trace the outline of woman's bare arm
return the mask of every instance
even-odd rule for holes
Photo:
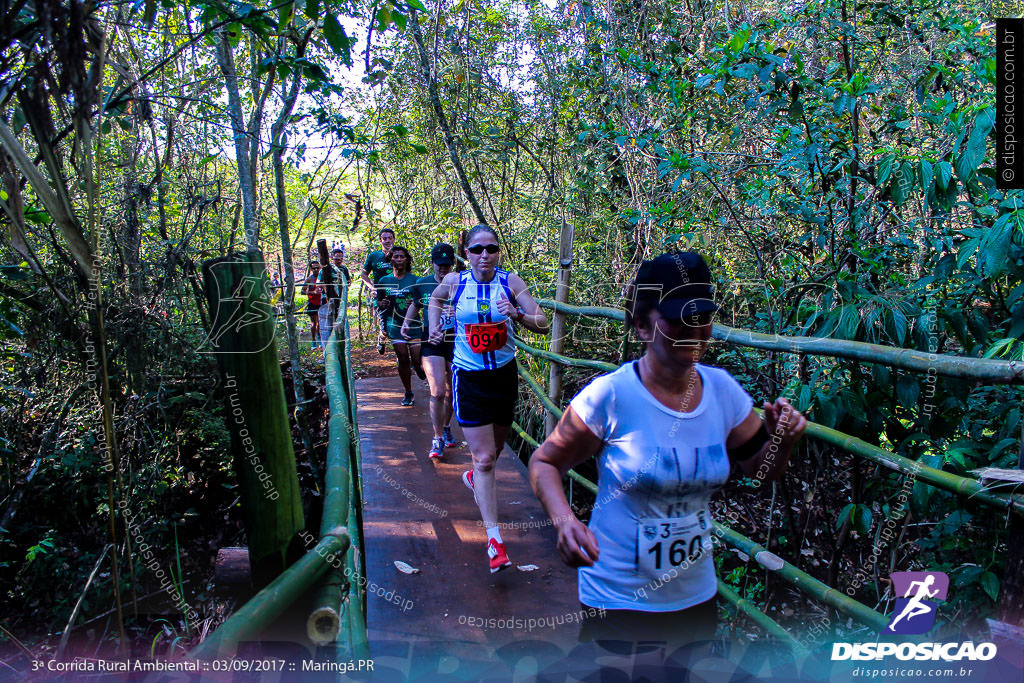
[[[599,453],[603,445],[602,441],[591,431],[570,406],[565,412],[552,433],[533,454],[529,463],[529,473],[532,487],[558,532],[558,550],[564,562],[570,566],[591,566],[598,559],[599,551],[597,541],[592,532],[576,518],[566,498],[562,485],[562,478],[572,467],[585,461]]]

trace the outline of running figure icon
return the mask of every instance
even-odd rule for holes
[[[924,602],[925,598],[934,598],[940,593],[939,589],[929,590],[935,581],[935,576],[929,573],[923,581],[911,581],[903,598],[909,598],[900,614],[896,616],[888,626],[889,630],[895,632],[896,625],[903,619],[911,620],[915,618],[932,612],[935,608],[931,605]],[[918,592],[910,597],[916,586]]]

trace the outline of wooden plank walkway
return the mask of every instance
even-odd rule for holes
[[[364,526],[367,580],[367,623],[373,657],[392,651],[397,641],[487,645],[489,651],[513,641],[532,640],[572,647],[580,628],[570,615],[579,612],[575,571],[562,564],[555,547],[556,534],[529,485],[525,468],[508,448],[499,459],[497,467],[500,524],[513,567],[490,575],[485,550],[486,537],[472,493],[461,482],[462,471],[471,468],[471,456],[466,445],[446,450],[443,459],[432,463],[427,456],[432,435],[428,411],[429,395],[426,384],[413,377],[416,405],[401,407],[402,389],[398,377],[357,380],[358,417],[363,457]],[[421,570],[408,576],[395,568],[397,559]],[[520,571],[517,566],[536,564],[536,571]],[[461,431],[453,421],[455,437],[461,439]],[[564,625],[550,627],[560,619]]]

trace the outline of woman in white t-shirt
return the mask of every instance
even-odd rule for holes
[[[666,254],[640,265],[626,319],[646,346],[643,357],[591,382],[574,398],[556,428],[533,455],[529,467],[532,486],[558,530],[558,552],[568,565],[578,567],[579,601],[586,607],[604,610],[604,616],[585,621],[580,639],[655,640],[679,643],[712,639],[715,630],[717,585],[712,555],[713,529],[708,500],[726,482],[733,464],[750,477],[772,480],[783,475],[793,446],[806,429],[806,419],[783,398],[764,404],[764,422],[752,409],[752,398],[726,371],[699,364],[711,335],[713,304],[710,270],[698,253]],[[593,456],[598,456],[598,494],[588,527],[574,516],[561,485],[566,471]]]

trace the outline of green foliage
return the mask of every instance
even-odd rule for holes
[[[835,528],[837,531],[845,524],[849,524],[851,528],[861,535],[867,535],[871,527],[873,513],[869,505],[849,503],[840,512],[835,523]]]
[[[25,556],[26,563],[30,564],[35,561],[38,557],[47,555],[54,550],[54,541],[52,536],[53,532],[52,530],[47,533],[45,538],[41,539],[38,543],[29,548]]]
[[[199,535],[192,518],[215,510],[231,521],[232,483],[223,418],[212,399],[214,366],[201,349],[208,323],[197,271],[202,260],[242,245],[232,132],[223,110],[223,74],[214,57],[217,30],[228,30],[247,114],[262,125],[249,138],[266,141],[278,93],[301,76],[299,105],[284,127],[285,195],[297,260],[304,261],[315,237],[344,238],[349,247],[374,248],[377,229],[393,225],[425,274],[427,249],[441,239],[456,245],[461,230],[477,221],[466,206],[408,29],[418,20],[442,107],[478,202],[503,239],[505,264],[524,276],[536,296],[552,296],[561,221],[575,228],[572,303],[617,306],[640,260],[665,249],[697,248],[714,264],[723,322],[770,334],[826,336],[937,353],[1024,359],[1024,193],[998,190],[994,178],[993,46],[986,15],[970,4],[818,2],[789,9],[711,5],[647,2],[640,14],[630,5],[448,2],[427,7],[418,0],[365,4],[309,0],[276,5],[142,2],[129,6],[96,92],[70,92],[66,73],[90,73],[92,49],[59,15],[45,23],[28,7],[9,25],[0,86],[30,97],[39,86],[43,111],[31,115],[15,97],[1,113],[32,156],[43,158],[32,128],[60,132],[56,157],[77,216],[98,216],[90,229],[99,246],[113,408],[121,453],[122,497],[179,582],[189,573],[187,544],[170,552],[174,533]],[[4,596],[5,614],[49,613],[57,625],[104,543],[107,500],[95,392],[85,393],[49,442],[44,437],[64,395],[96,376],[82,345],[91,293],[69,267],[59,230],[30,186],[15,182],[0,190],[0,200],[20,210],[29,251],[13,236],[4,244],[0,302],[0,419],[4,432],[0,501],[24,485],[28,492],[11,530],[0,532],[0,582],[17,587]],[[956,474],[1013,464],[1020,431],[1020,391],[825,359],[715,347],[708,360],[728,367],[759,399],[785,395],[814,420]],[[929,527],[908,529],[916,564],[951,571],[961,606],[980,615],[991,608],[1002,570],[999,527],[983,511],[962,512],[962,501],[917,482],[910,492],[909,510]],[[845,523],[858,537],[836,553],[836,566],[849,570],[897,508],[901,478],[880,471],[852,477],[853,464],[829,450],[808,447],[794,467],[807,483],[827,477],[819,509],[805,501],[814,543],[829,548]],[[616,359],[625,351],[621,324],[590,319],[573,327],[567,354]],[[260,239],[268,257],[281,248],[271,179],[260,160],[256,158]],[[346,18],[359,17],[367,31],[364,80],[357,92],[342,81],[357,46]],[[772,598],[741,566],[725,574],[750,600]],[[363,208],[359,234],[352,234],[353,208],[345,193],[359,193]],[[591,373],[567,372],[566,392],[586,383]],[[72,119],[102,101],[103,118]],[[81,48],[66,55],[55,48],[55,36]],[[94,176],[87,173],[83,150],[96,150]],[[982,536],[994,555],[978,559],[975,547]],[[268,97],[262,119],[251,112],[264,92]],[[29,604],[44,586],[54,600]],[[97,600],[84,614],[107,608]]]

